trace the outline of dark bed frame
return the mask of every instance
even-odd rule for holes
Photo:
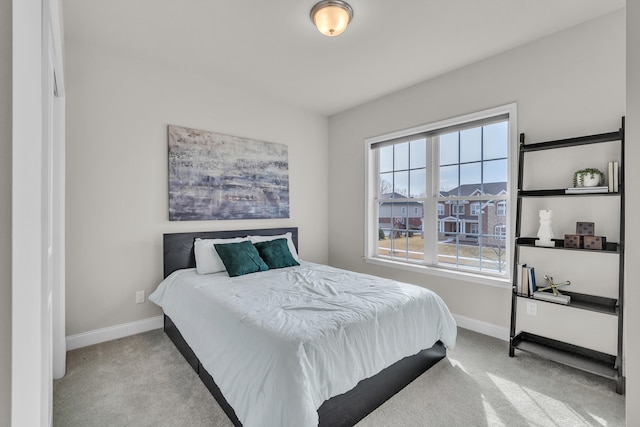
[[[446,349],[439,340],[434,346],[415,355],[407,357],[386,368],[374,376],[361,381],[351,390],[341,395],[333,397],[323,403],[318,410],[319,425],[323,427],[345,427],[354,425],[446,356]],[[222,238],[241,237],[249,235],[277,235],[291,232],[294,244],[298,248],[298,228],[275,228],[267,229],[177,233],[163,235],[164,263],[164,277],[179,269],[195,267],[195,258],[193,248],[193,242],[196,237],[205,238]],[[172,320],[164,315],[164,331],[196,372],[224,411],[235,426],[242,426],[233,409],[226,400],[212,377],[205,369]]]

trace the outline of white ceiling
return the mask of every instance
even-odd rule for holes
[[[624,0],[348,0],[354,10],[354,19],[345,33],[335,38],[325,37],[316,30],[308,17],[315,0],[62,0],[66,43],[87,43],[94,47],[123,50],[145,58],[200,72],[225,84],[242,86],[289,105],[326,115],[330,115],[507,50],[536,39],[624,7]]]

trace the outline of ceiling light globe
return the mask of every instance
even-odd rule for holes
[[[321,33],[327,36],[337,36],[344,32],[353,16],[353,9],[345,2],[337,0],[325,0],[316,4],[311,11],[311,19]]]

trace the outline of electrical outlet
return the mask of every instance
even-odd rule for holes
[[[145,291],[143,290],[136,292],[136,304],[144,303],[145,301]]]
[[[526,309],[527,315],[533,316],[537,316],[537,304],[533,302],[527,302],[526,305]]]

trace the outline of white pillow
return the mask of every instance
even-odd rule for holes
[[[214,244],[222,244],[235,243],[250,240],[246,237],[236,237],[238,238],[216,239],[204,239],[196,238],[194,242],[194,249],[197,274],[207,274],[226,271],[226,267],[215,249]]]
[[[293,257],[296,261],[300,261],[294,244],[292,238],[292,232],[288,232],[280,235],[264,236],[260,235],[248,236],[249,240],[254,244],[260,242],[270,241],[277,239],[286,238],[287,240],[288,247]]]

